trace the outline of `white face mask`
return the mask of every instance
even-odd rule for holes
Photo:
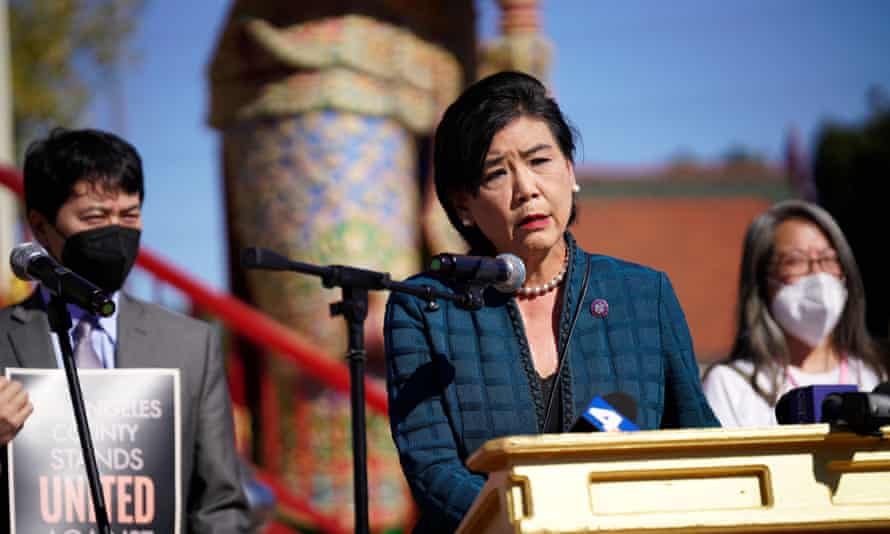
[[[820,272],[805,276],[791,284],[783,285],[773,299],[770,308],[773,317],[785,331],[812,347],[819,345],[832,331],[842,315],[847,297],[847,291],[841,280],[831,274]]]

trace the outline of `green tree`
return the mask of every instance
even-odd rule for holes
[[[130,48],[130,40],[137,26],[145,0],[10,0],[8,4],[11,51],[14,137],[16,154],[21,155],[25,143],[55,126],[76,126],[95,93],[114,79],[115,71],[122,63],[134,61],[135,56]]]
[[[822,205],[835,217],[849,240],[863,277],[867,296],[867,318],[870,331],[880,338],[887,339],[890,320],[890,279],[887,275],[887,247],[888,181],[890,177],[890,106],[884,92],[874,88],[869,94],[870,116],[860,124],[827,123],[821,129],[817,137],[814,167],[814,176]]]

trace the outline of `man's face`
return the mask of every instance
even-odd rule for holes
[[[84,179],[76,182],[68,199],[61,205],[54,226],[40,213],[32,209],[28,215],[29,223],[36,238],[54,258],[61,261],[63,247],[66,238],[83,231],[111,225],[117,225],[138,230],[142,230],[141,206],[138,194],[106,189],[99,184],[92,184]]]

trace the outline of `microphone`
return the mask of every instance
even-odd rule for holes
[[[286,257],[273,251],[267,249],[256,247],[250,247],[242,250],[241,260],[241,264],[244,268],[269,270],[286,271],[292,270],[292,261]]]
[[[56,262],[40,244],[33,242],[27,242],[14,247],[10,256],[10,265],[15,275],[22,280],[38,282],[53,295],[67,302],[72,303],[93,314],[103,317],[109,317],[115,312],[115,306],[112,300],[101,290],[89,281]]]
[[[637,403],[631,395],[621,392],[613,392],[602,397],[596,396],[592,399],[585,411],[571,428],[569,432],[593,432],[636,431],[641,429],[633,421],[637,416]]]
[[[277,271],[290,271],[321,277],[323,286],[328,288],[336,286],[344,287],[348,286],[369,289],[389,289],[392,285],[388,273],[379,272],[341,265],[323,266],[292,260],[276,252],[266,249],[255,247],[250,247],[242,250],[241,263],[244,268]]]
[[[779,424],[805,424],[826,422],[824,412],[826,398],[832,395],[857,392],[859,388],[855,385],[836,384],[834,385],[813,385],[792,389],[780,398],[775,408],[776,418]]]
[[[827,422],[835,426],[846,427],[860,434],[875,434],[880,427],[890,425],[890,383],[886,382],[877,386],[872,393],[862,392],[849,392],[832,394],[826,397],[823,406],[823,422]]]
[[[507,253],[501,254],[494,258],[481,256],[472,256],[445,253],[434,256],[430,264],[430,270],[458,281],[492,286],[502,293],[511,293],[522,287],[526,276],[526,272],[524,264],[520,258],[512,254]]]

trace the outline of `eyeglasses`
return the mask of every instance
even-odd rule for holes
[[[816,257],[811,257],[799,252],[793,252],[779,256],[773,264],[775,273],[782,277],[804,276],[815,272],[814,264],[818,266],[819,271],[838,276],[842,274],[842,267],[835,251],[831,250],[824,250]]]

